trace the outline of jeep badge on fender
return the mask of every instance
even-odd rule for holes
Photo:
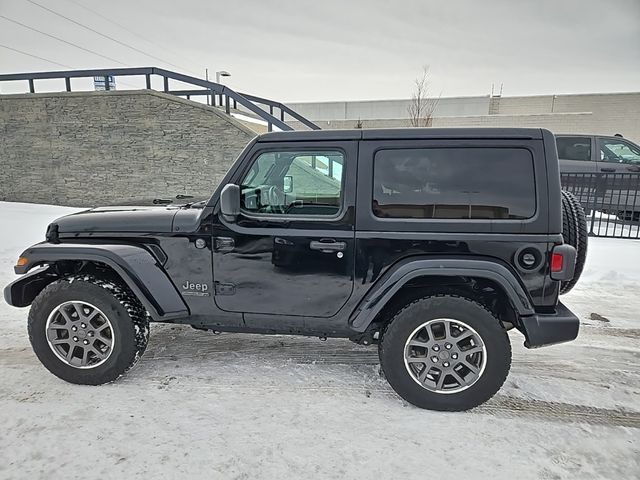
[[[209,288],[206,283],[191,283],[187,280],[182,286],[182,294],[188,296],[209,296],[208,290]]]

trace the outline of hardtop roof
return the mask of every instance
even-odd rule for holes
[[[320,130],[304,130],[266,133],[258,136],[257,142],[307,141],[322,140],[370,140],[393,139],[454,139],[459,138],[470,139],[542,139],[542,129],[536,128],[489,128],[479,127],[477,128],[404,128],[370,129]]]

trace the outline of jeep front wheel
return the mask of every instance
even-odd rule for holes
[[[45,367],[56,376],[71,383],[94,385],[110,382],[118,378],[135,364],[146,348],[149,331],[146,312],[137,299],[124,286],[89,276],[63,278],[47,286],[34,301],[29,312],[28,326],[29,336],[34,352]]]
[[[480,304],[470,299],[454,295],[435,295],[416,300],[402,308],[391,320],[383,334],[379,351],[382,369],[389,383],[402,398],[421,408],[446,411],[457,411],[470,409],[488,400],[499,390],[507,377],[511,361],[511,346],[506,332],[492,313]]]

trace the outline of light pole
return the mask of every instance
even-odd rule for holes
[[[209,94],[208,92],[206,97],[207,103],[207,105],[211,105],[211,99]],[[208,72],[208,68],[206,68],[205,71],[205,78],[207,82],[209,81]]]
[[[220,85],[220,81],[221,77],[230,77],[231,75],[230,73],[224,70],[220,70],[222,71],[216,71],[216,83]],[[215,95],[214,93],[212,104],[215,105],[216,101],[215,100]],[[220,93],[220,103],[222,106],[222,96]]]
[[[229,77],[232,75],[228,72],[223,70],[216,72],[216,83],[220,83],[220,78],[223,77]]]

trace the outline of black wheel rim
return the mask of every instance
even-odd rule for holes
[[[405,365],[413,380],[417,382],[421,387],[433,392],[445,394],[457,393],[470,387],[477,382],[482,375],[486,366],[487,358],[486,346],[478,333],[470,326],[459,320],[441,318],[427,321],[413,331],[405,343],[404,358]]]
[[[110,356],[114,347],[114,333],[112,325],[108,318],[100,309],[89,303],[81,301],[70,301],[61,304],[54,308],[48,317],[45,329],[48,344],[51,349],[60,360],[71,367],[83,369],[94,368],[104,363]]]

